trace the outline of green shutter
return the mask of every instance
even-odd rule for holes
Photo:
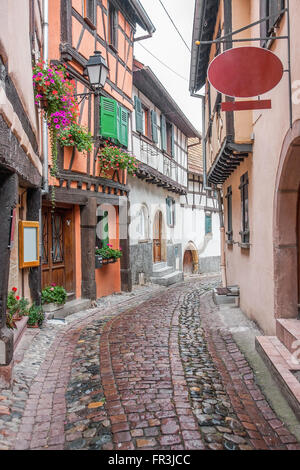
[[[135,108],[136,126],[136,132],[144,133],[143,132],[143,116],[142,105],[140,100],[136,95],[134,98],[135,104]]]
[[[205,217],[205,234],[210,234],[212,231],[212,217],[210,213],[210,215],[206,214]]]
[[[163,151],[166,151],[167,149],[167,141],[166,124],[166,119],[164,115],[161,115],[161,146]]]
[[[128,111],[124,108],[120,106],[119,109],[119,140],[120,144],[126,147],[128,146]]]
[[[102,137],[108,137],[118,139],[118,128],[117,121],[118,107],[117,103],[114,99],[103,97],[101,97],[100,114],[101,131],[100,132]]]
[[[171,123],[171,154],[174,158],[175,154],[175,148],[174,131],[174,127]]]
[[[157,143],[158,141],[158,137],[157,120],[157,114],[155,111],[151,110],[151,121],[152,135],[152,139],[154,143]]]

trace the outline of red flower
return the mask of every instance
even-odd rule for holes
[[[17,290],[16,286],[15,288],[14,286],[12,289],[13,292],[16,292]]]
[[[53,89],[52,94],[57,95],[58,93],[55,89],[54,91]]]
[[[20,297],[18,296],[15,297],[17,298],[15,299],[20,300]]]

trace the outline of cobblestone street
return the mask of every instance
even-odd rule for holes
[[[219,284],[218,278],[197,276],[170,288],[143,289],[139,295],[120,297],[114,302],[73,316],[65,323],[47,321],[41,330],[28,330],[19,353],[19,362],[15,367],[15,378],[13,391],[2,391],[0,395],[0,449],[80,449],[84,450],[183,449],[240,450],[263,449],[300,449],[299,443],[273,411],[257,384],[254,373],[231,335],[216,314],[218,307],[213,303],[211,289]]]

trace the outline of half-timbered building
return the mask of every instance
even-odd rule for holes
[[[132,118],[132,132],[129,147],[139,162],[139,166],[136,178],[129,178],[130,194],[130,212],[131,218],[130,233],[131,266],[133,283],[143,282],[151,280],[158,283],[168,285],[183,278],[183,213],[180,204],[180,197],[187,194],[188,176],[188,137],[200,137],[197,131],[182,112],[179,107],[155,75],[150,68],[135,60],[133,76],[133,97],[135,108]]]
[[[6,320],[7,292],[13,288],[19,297],[25,297],[40,304],[40,281],[38,245],[37,240],[30,240],[27,246],[34,256],[35,261],[29,268],[29,263],[25,266],[19,261],[19,224],[30,220],[36,227],[34,233],[37,234],[41,199],[42,170],[41,153],[41,127],[35,105],[32,83],[32,60],[39,59],[43,43],[42,32],[42,2],[38,0],[23,2],[16,0],[2,0],[0,4],[0,228],[0,387],[10,385],[14,348],[26,321],[20,322],[17,330],[7,329]]]
[[[58,178],[49,177],[49,193],[43,198],[42,269],[42,286],[48,285],[53,282],[66,288],[69,299],[76,298],[95,299],[112,293],[131,289],[131,275],[130,271],[127,215],[128,189],[126,182],[126,172],[116,171],[109,176],[104,177],[100,174],[99,159],[104,140],[112,141],[121,148],[128,148],[128,136],[129,116],[133,109],[132,91],[133,71],[133,44],[137,25],[141,26],[149,37],[155,28],[138,0],[52,0],[49,4],[49,62],[56,64],[64,64],[71,80],[75,83],[76,93],[81,94],[91,92],[85,69],[88,59],[96,51],[100,51],[105,60],[109,70],[105,85],[99,95],[89,94],[83,99],[79,98],[79,123],[87,127],[94,137],[94,149],[86,155],[77,151],[75,147],[60,148],[58,161],[59,173]],[[110,243],[113,248],[121,248],[123,252],[121,260],[95,269],[95,245],[100,247],[104,239]],[[51,207],[51,188],[55,185],[55,211]],[[106,231],[105,236],[97,231],[97,227],[100,222]]]

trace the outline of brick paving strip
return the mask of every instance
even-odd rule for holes
[[[296,439],[276,416],[255,382],[253,372],[231,336],[218,321],[215,314],[217,308],[212,302],[209,284],[195,282],[169,289],[167,297],[163,294],[113,319],[107,323],[102,334],[100,348],[102,385],[107,402],[106,407],[111,421],[114,446],[115,450],[151,449],[155,450],[200,449],[232,450],[271,449],[300,449]],[[186,310],[190,314],[185,318]]]

